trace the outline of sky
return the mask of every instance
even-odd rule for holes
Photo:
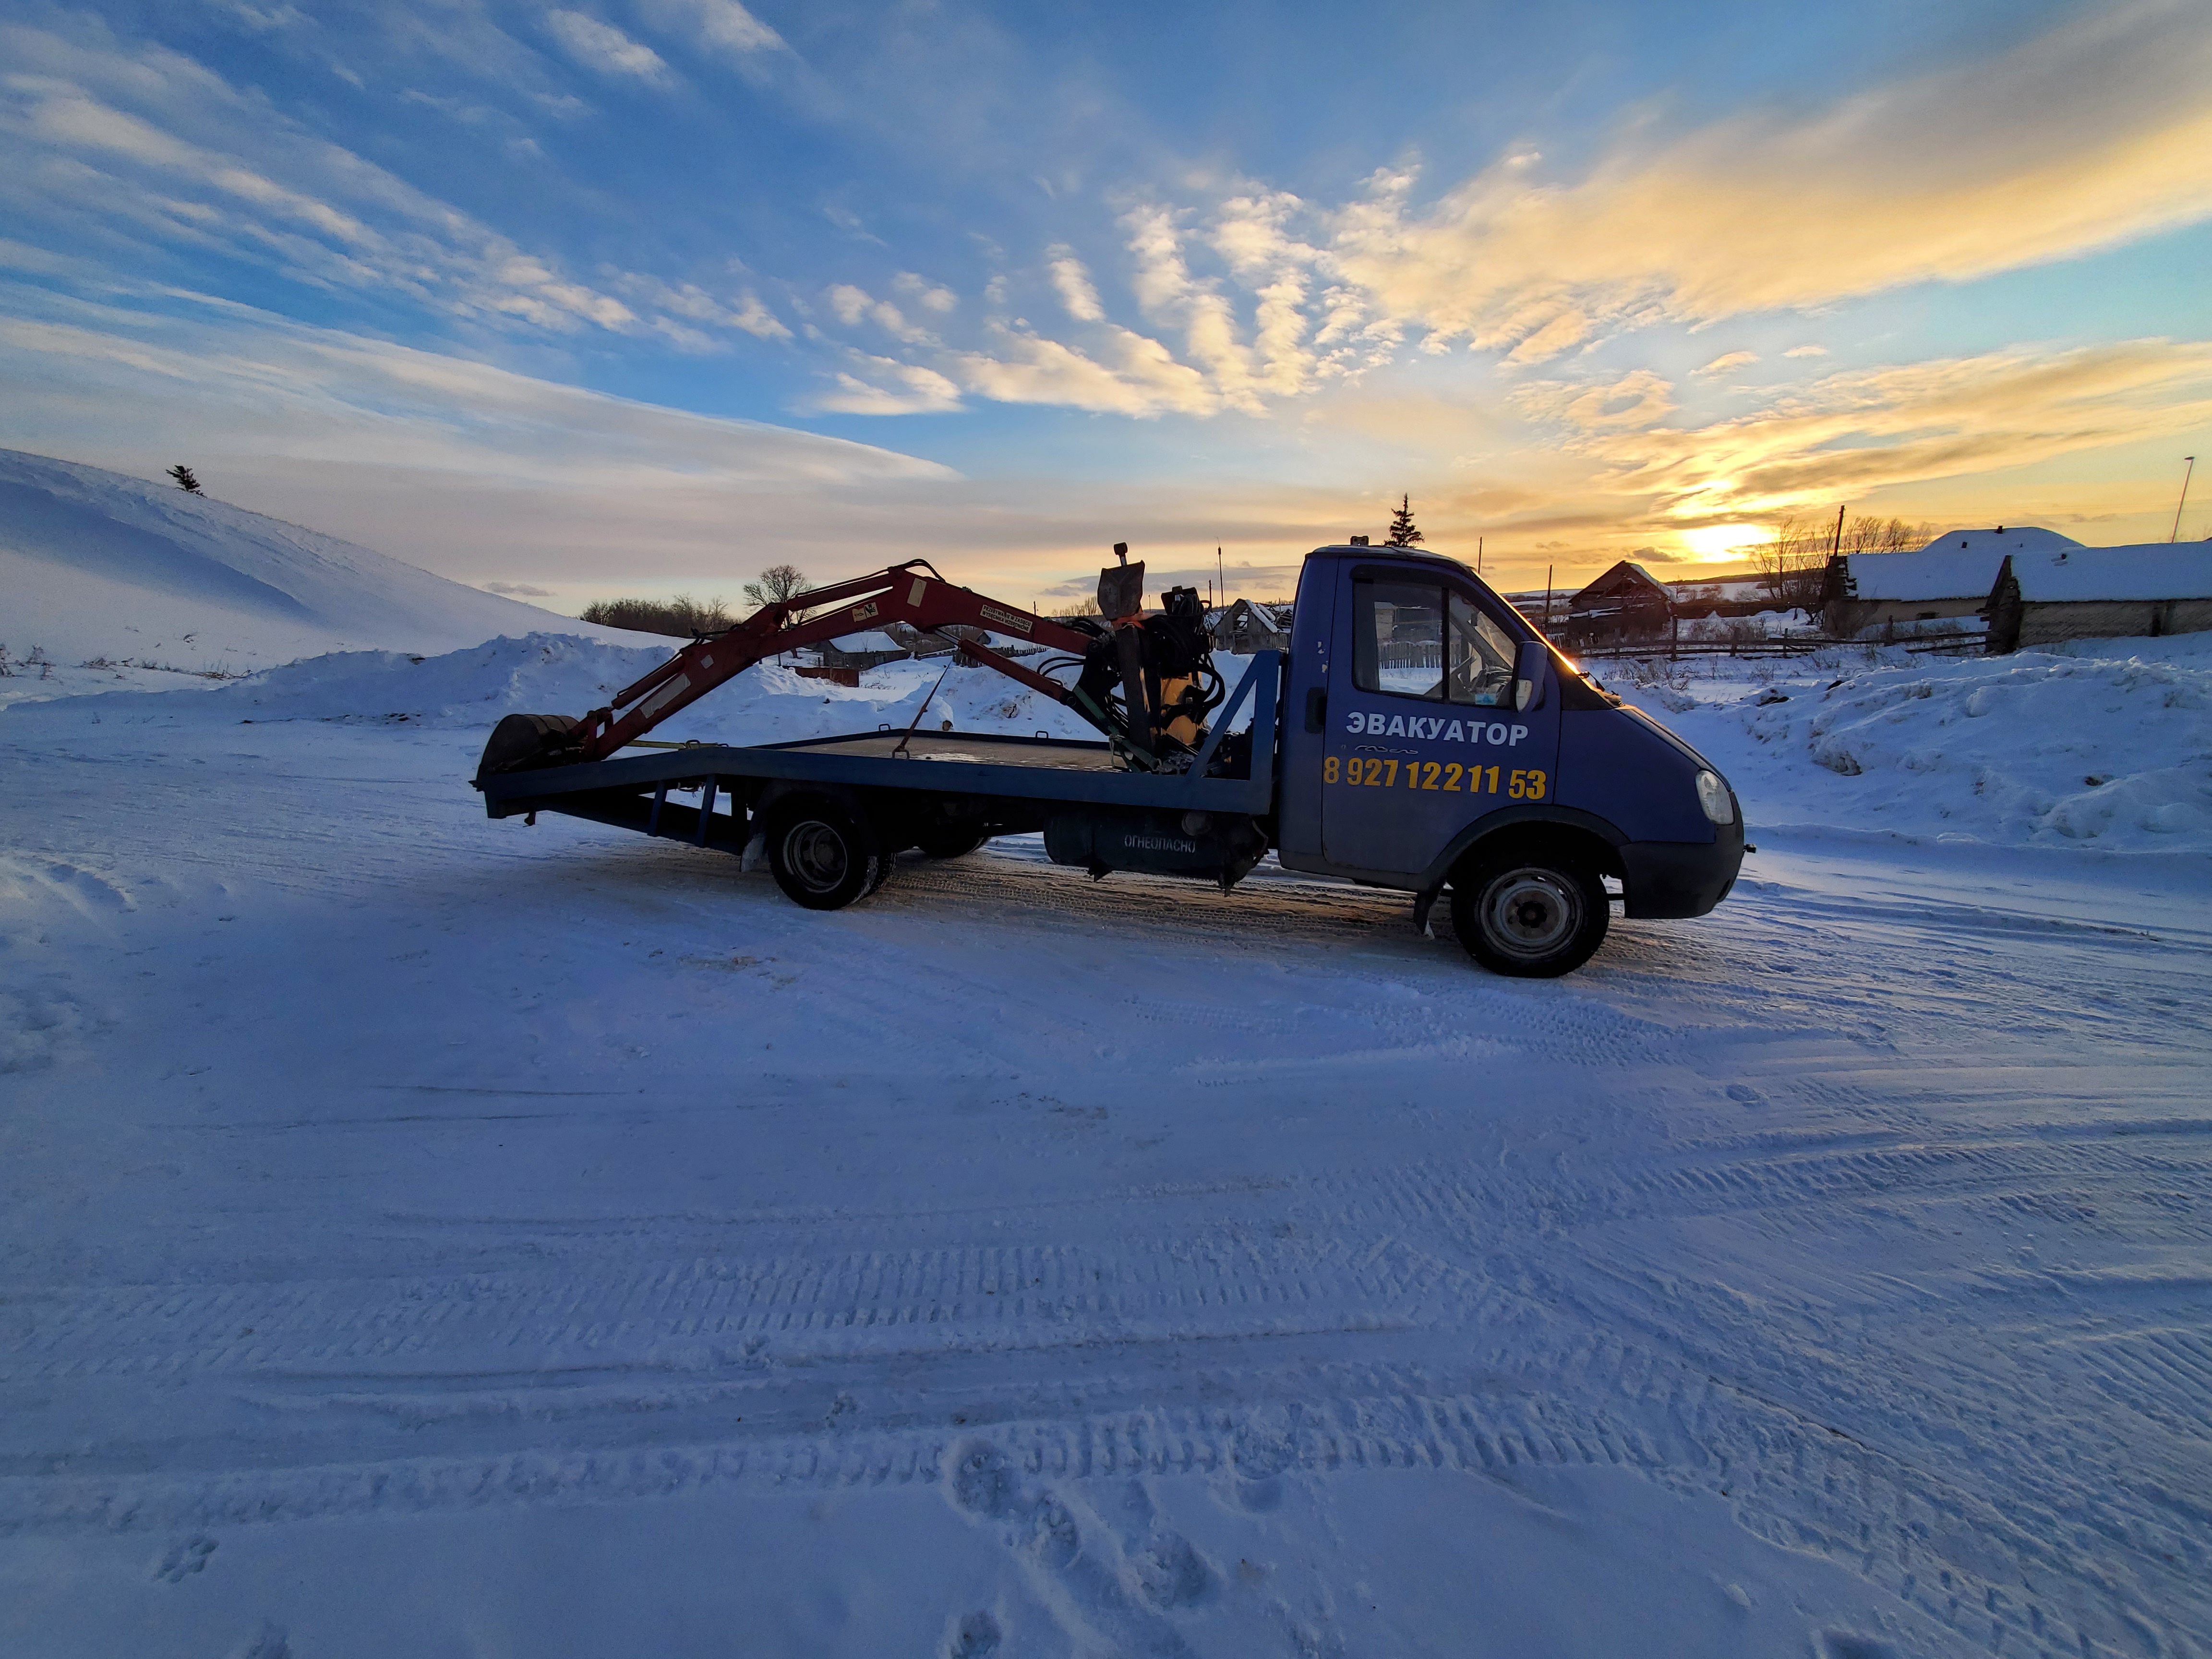
[[[1007,598],[1049,604],[1086,594],[1116,540],[1156,575],[1279,597],[1309,548],[1382,530],[1404,495],[1428,539],[1508,586],[1572,586],[1627,556],[1666,575],[1735,563],[1784,516],[1871,513],[1935,526],[2041,523],[2094,544],[2166,538],[2190,455],[2212,441],[2212,7],[2000,0],[1319,6],[579,0],[570,4],[161,0],[78,7],[0,0],[0,444],[152,476],[186,461],[215,495],[558,610],[618,593],[723,595],[779,561],[823,581],[913,556]],[[2211,477],[2182,518],[2184,538],[2212,536]]]

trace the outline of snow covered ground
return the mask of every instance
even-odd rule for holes
[[[1731,774],[1759,850],[1723,909],[1693,923],[1621,923],[1589,969],[1557,983],[1487,978],[1449,938],[1413,935],[1402,898],[1262,868],[1237,891],[1055,869],[1026,841],[902,871],[875,900],[829,916],[800,911],[732,859],[558,819],[489,823],[465,781],[489,722],[511,707],[579,711],[635,666],[624,651],[539,637],[440,656],[325,658],[208,693],[67,698],[0,714],[0,1652],[67,1655],[1777,1655],[2212,1654],[2212,861],[2203,641],[2107,642],[2073,658],[1837,659],[1636,693]],[[848,692],[769,670],[701,705],[694,734],[774,738],[912,718],[923,670],[900,664]],[[994,676],[954,669],[940,692],[966,728],[1055,729]]]

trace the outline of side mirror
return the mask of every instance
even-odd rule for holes
[[[1545,644],[1539,640],[1522,642],[1518,653],[1514,689],[1514,703],[1516,712],[1523,712],[1541,707],[1545,699],[1549,676],[1549,653]]]

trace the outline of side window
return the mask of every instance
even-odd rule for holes
[[[1509,700],[1516,653],[1510,636],[1486,613],[1459,592],[1449,594],[1446,691],[1450,702],[1498,707]]]
[[[1353,681],[1358,690],[1492,708],[1509,702],[1516,653],[1511,636],[1474,602],[1455,591],[1413,580],[1354,580]]]
[[[1409,581],[1354,580],[1353,680],[1358,689],[1441,701],[1444,696],[1443,592],[1437,585]]]

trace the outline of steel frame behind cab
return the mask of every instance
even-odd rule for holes
[[[765,745],[697,744],[556,767],[478,775],[489,817],[498,818],[548,811],[734,851],[746,840],[744,818],[713,813],[718,793],[742,802],[747,784],[775,783],[921,795],[1265,816],[1275,803],[1274,738],[1282,674],[1282,653],[1259,652],[1215,719],[1208,740],[1187,774],[1158,774],[1121,769],[1109,744],[972,733],[873,732]],[[1252,701],[1255,739],[1248,778],[1209,778],[1204,771],[1246,700]],[[671,789],[702,787],[699,808],[669,802]]]

